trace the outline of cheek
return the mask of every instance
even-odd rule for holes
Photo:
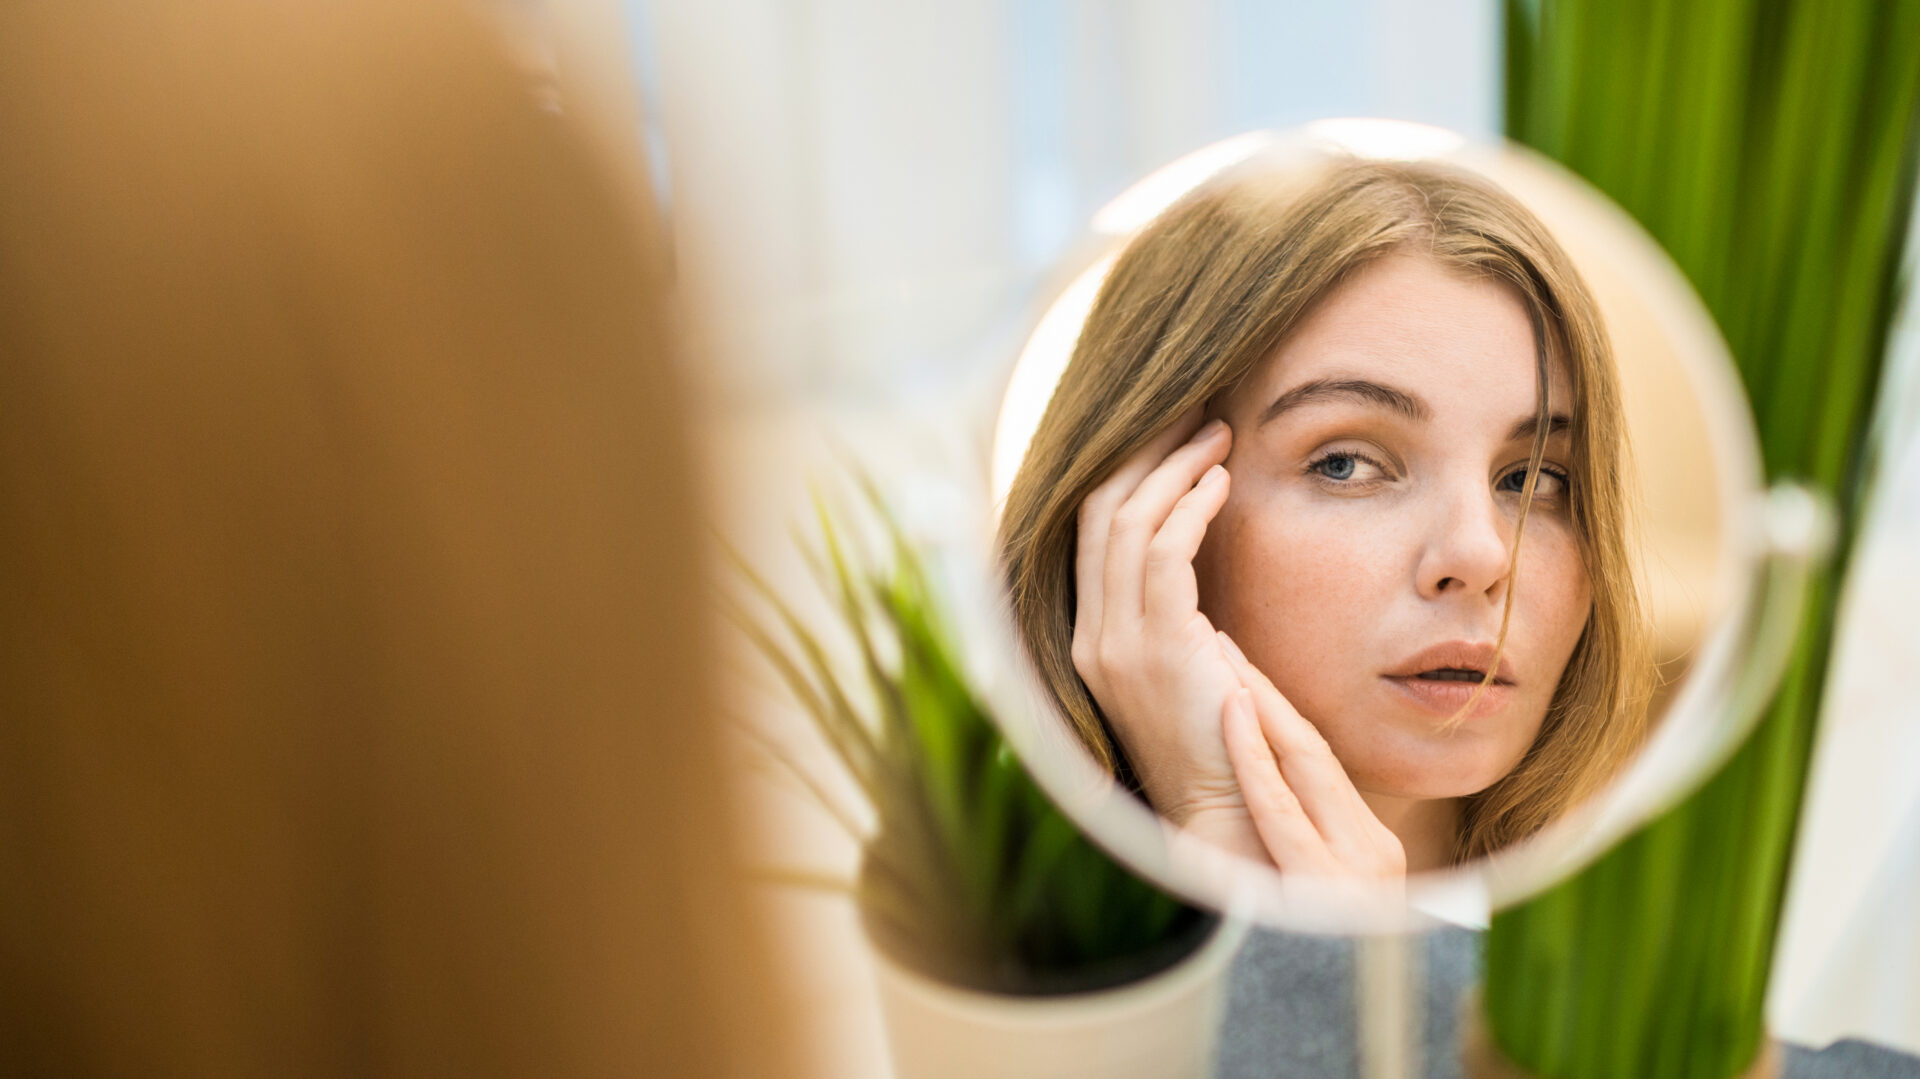
[[[1566,525],[1557,525],[1536,537],[1530,533],[1523,542],[1522,575],[1517,602],[1525,608],[1526,622],[1532,634],[1543,643],[1543,649],[1559,666],[1564,666],[1583,631],[1592,608],[1591,582],[1574,536]]]
[[[1196,564],[1202,610],[1218,629],[1226,631],[1296,705],[1309,712],[1345,691],[1341,674],[1365,668],[1370,631],[1392,600],[1392,566],[1399,564],[1393,537],[1337,515],[1317,514],[1307,507],[1289,507],[1281,500],[1236,503],[1230,499],[1210,531]]]

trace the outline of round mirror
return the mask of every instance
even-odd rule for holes
[[[1757,443],[1724,344],[1682,276],[1628,217],[1581,181],[1536,155],[1398,121],[1347,120],[1233,138],[1173,163],[1137,184],[1095,216],[1079,255],[1063,268],[1012,372],[996,424],[992,476],[998,554],[1018,655],[993,690],[1004,723],[1043,784],[1105,848],[1176,894],[1277,927],[1362,933],[1449,922],[1469,926],[1564,877],[1683,794],[1739,741],[1768,678],[1766,567],[1805,555],[1815,516],[1806,504],[1761,492]]]

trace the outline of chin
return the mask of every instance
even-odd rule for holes
[[[1434,752],[1397,754],[1390,758],[1361,761],[1348,767],[1356,787],[1393,797],[1423,800],[1463,798],[1482,792],[1510,773],[1524,755],[1524,746],[1517,752],[1492,753],[1449,746]]]

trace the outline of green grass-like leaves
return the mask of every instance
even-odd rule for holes
[[[1495,1041],[1515,1062],[1541,1076],[1718,1079],[1747,1068],[1760,1048],[1767,976],[1832,633],[1837,580],[1855,527],[1866,430],[1880,376],[1920,146],[1920,0],[1833,4],[1822,0],[1507,0],[1508,132],[1572,167],[1634,214],[1673,256],[1708,306],[1732,349],[1754,410],[1769,476],[1807,480],[1833,495],[1840,514],[1839,559],[1811,591],[1799,646],[1774,703],[1744,747],[1695,794],[1576,877],[1493,921],[1484,1003]]]
[[[969,684],[927,568],[871,483],[863,483],[863,508],[885,537],[885,556],[864,553],[824,499],[815,497],[818,544],[806,544],[815,577],[837,615],[831,630],[845,635],[853,659],[838,661],[819,631],[807,625],[775,587],[737,557],[738,570],[771,617],[732,604],[733,618],[787,687],[874,811],[877,827],[866,840],[856,892],[870,936],[896,960],[943,981],[985,991],[1022,994],[1067,992],[1115,985],[1162,969],[1192,950],[1212,920],[1135,877],[1090,842],[1038,788]],[[816,778],[794,767],[802,783],[845,823]]]

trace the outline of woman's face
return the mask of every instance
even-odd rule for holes
[[[1590,611],[1590,587],[1568,511],[1567,373],[1557,365],[1550,373],[1551,433],[1521,549],[1516,596],[1497,681],[1457,728],[1446,724],[1473,693],[1491,659],[1510,586],[1509,560],[1536,415],[1535,345],[1524,300],[1510,285],[1463,275],[1417,254],[1394,254],[1363,268],[1322,302],[1277,351],[1213,407],[1233,428],[1230,493],[1196,560],[1202,609],[1319,729],[1362,793],[1393,798],[1453,798],[1479,792],[1513,769],[1533,741]]]

